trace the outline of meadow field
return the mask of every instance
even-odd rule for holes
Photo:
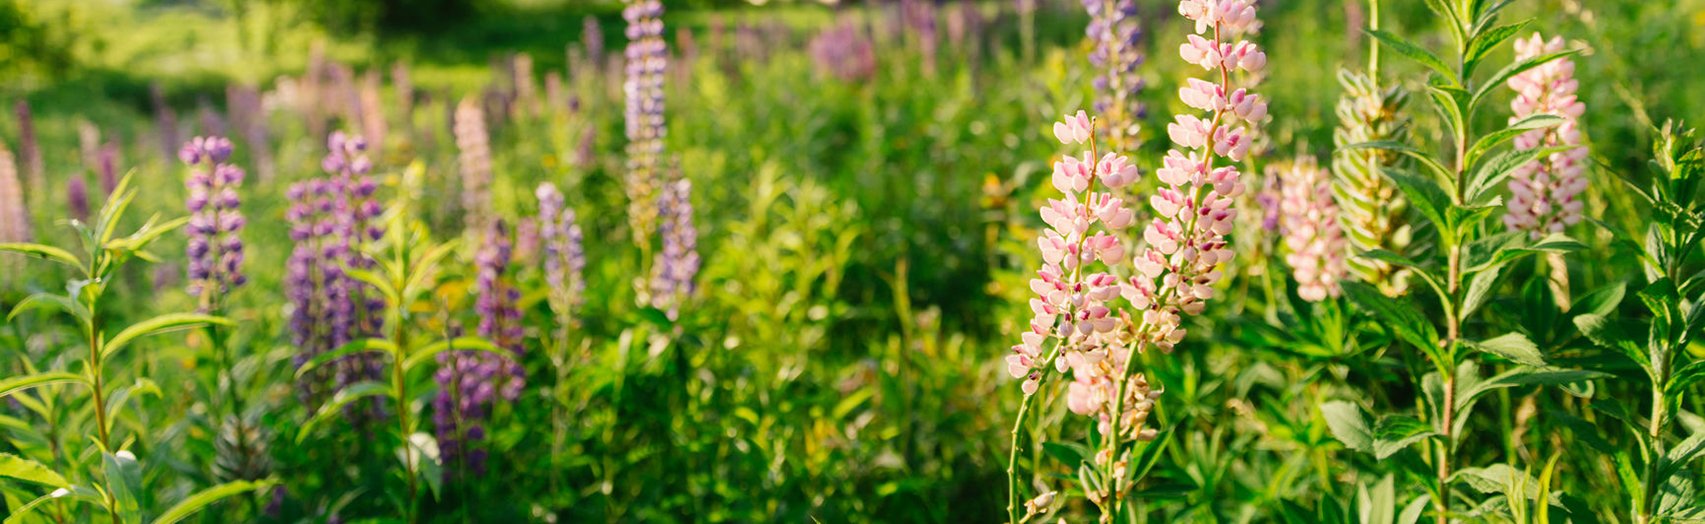
[[[907,522],[1705,523],[1705,398],[1705,169],[1705,16],[1704,0],[0,0],[0,517],[7,523]]]

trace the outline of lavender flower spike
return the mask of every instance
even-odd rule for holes
[[[197,297],[202,311],[214,310],[223,296],[247,281],[242,269],[245,253],[240,234],[246,221],[240,210],[240,190],[245,174],[242,169],[227,163],[233,150],[231,142],[224,137],[196,137],[179,149],[179,159],[191,167],[185,183],[187,191],[186,206],[191,215],[187,229],[189,236],[186,252],[188,263],[188,292]]]

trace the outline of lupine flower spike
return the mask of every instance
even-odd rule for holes
[[[1411,250],[1412,231],[1406,220],[1408,208],[1406,199],[1382,172],[1402,165],[1402,157],[1394,152],[1369,149],[1343,152],[1334,155],[1331,165],[1334,177],[1334,191],[1340,206],[1342,228],[1353,254],[1380,249],[1402,254]],[[1408,136],[1409,121],[1404,115],[1407,93],[1399,87],[1382,88],[1372,75],[1342,71],[1338,77],[1344,93],[1337,103],[1338,126],[1334,131],[1334,145],[1339,148],[1363,143],[1389,141],[1404,142]],[[1374,285],[1388,295],[1396,296],[1407,290],[1408,270],[1384,262],[1363,257],[1353,257],[1346,262],[1350,274],[1360,281]]]
[[[298,367],[317,355],[357,339],[379,335],[383,323],[384,300],[362,283],[344,273],[344,268],[370,269],[375,262],[365,254],[364,246],[381,238],[385,234],[379,219],[382,208],[374,196],[378,185],[369,175],[372,165],[365,155],[365,140],[333,132],[328,141],[328,153],[321,164],[328,176],[298,183],[290,188],[288,195],[293,204],[286,216],[291,223],[291,238],[297,243],[287,263],[286,294],[291,303],[290,327],[299,352],[294,359]],[[353,356],[339,360],[334,377],[338,387],[381,376],[383,370],[379,359]],[[312,403],[323,400],[325,376],[317,376],[300,384],[304,399]]]
[[[1316,301],[1339,296],[1341,289],[1339,284],[1346,270],[1346,242],[1340,226],[1338,206],[1333,196],[1330,175],[1311,157],[1300,157],[1290,164],[1279,168],[1282,197],[1279,204],[1283,236],[1288,252],[1285,257],[1297,283],[1297,293],[1303,300]]]
[[[188,262],[188,289],[191,295],[196,296],[202,311],[214,310],[221,297],[246,281],[242,268],[245,255],[243,242],[239,235],[245,224],[245,219],[241,212],[239,191],[245,175],[242,169],[227,163],[233,150],[231,142],[224,137],[196,137],[182,147],[179,154],[180,160],[191,167],[186,183],[187,195],[186,206],[190,214],[190,221],[186,228],[189,238],[186,250]]]
[[[1089,56],[1091,64],[1097,69],[1094,85],[1096,93],[1095,111],[1105,119],[1109,133],[1109,147],[1115,150],[1131,150],[1137,147],[1138,124],[1145,115],[1145,109],[1137,98],[1145,84],[1138,71],[1145,58],[1140,47],[1141,32],[1135,0],[1082,0],[1091,17],[1086,33],[1094,46]]]
[[[568,329],[568,324],[573,321],[572,316],[584,300],[585,284],[583,276],[586,261],[583,246],[582,228],[577,224],[575,211],[566,207],[563,196],[553,184],[544,183],[536,191],[540,206],[539,225],[541,240],[543,246],[545,272],[549,293],[548,300],[552,308],[563,320],[563,330]]]
[[[523,333],[519,308],[519,290],[509,281],[508,274],[513,248],[507,228],[500,219],[494,222],[476,259],[476,313],[480,319],[478,332],[480,336],[515,354],[513,358],[482,351],[452,351],[439,355],[440,366],[434,377],[441,389],[433,401],[436,436],[446,461],[460,465],[462,469],[445,469],[446,478],[458,475],[480,475],[484,473],[487,453],[480,445],[485,436],[484,423],[498,395],[507,400],[516,400],[524,384],[524,373],[519,363]]]
[[[661,16],[664,8],[659,0],[639,0],[629,3],[622,14],[627,23],[626,74],[623,86],[625,97],[625,126],[627,138],[628,167],[624,184],[629,200],[629,219],[634,241],[645,249],[649,249],[657,215],[657,203],[666,133],[664,87],[667,62],[667,49],[662,37],[664,32]]]
[[[696,247],[697,233],[694,223],[690,180],[678,179],[665,186],[660,201],[662,248],[653,270],[652,293],[653,306],[664,311],[670,319],[677,319],[681,307],[695,290],[694,280],[701,263]]]
[[[1587,185],[1585,174],[1588,150],[1583,145],[1579,121],[1585,106],[1575,95],[1579,83],[1574,79],[1574,62],[1567,57],[1551,61],[1512,77],[1507,83],[1517,93],[1512,103],[1512,123],[1536,114],[1552,114],[1564,119],[1560,125],[1528,131],[1515,139],[1515,147],[1524,151],[1548,146],[1564,149],[1523,165],[1512,174],[1508,185],[1511,195],[1503,221],[1510,230],[1527,232],[1534,239],[1561,232],[1582,219],[1583,202],[1578,198]],[[1528,38],[1515,41],[1517,61],[1564,50],[1564,42],[1558,36],[1546,41],[1537,32]]]

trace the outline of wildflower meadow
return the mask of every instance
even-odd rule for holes
[[[1705,295],[1705,132],[1705,0],[0,0],[0,518],[5,524],[677,522],[922,523],[1705,523]]]

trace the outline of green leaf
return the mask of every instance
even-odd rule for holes
[[[86,326],[91,316],[84,305],[64,295],[49,293],[37,293],[29,296],[17,303],[7,317],[8,322],[15,320],[19,315],[30,310],[51,308],[60,310],[77,318]]]
[[[442,340],[428,345],[416,350],[405,359],[403,364],[405,371],[411,371],[416,367],[432,359],[439,354],[446,351],[473,351],[493,353],[508,359],[516,358],[515,353],[507,349],[498,346],[487,340],[475,337],[460,337],[450,340]]]
[[[1405,416],[1387,416],[1381,418],[1374,428],[1374,438],[1371,451],[1377,460],[1383,460],[1417,442],[1437,434],[1430,426],[1414,418]]]
[[[1132,467],[1128,468],[1131,476],[1128,480],[1134,483],[1142,480],[1159,462],[1170,443],[1173,433],[1170,429],[1158,433],[1153,440],[1138,444],[1143,448],[1138,453]]]
[[[1532,20],[1526,20],[1521,22],[1489,28],[1476,34],[1472,39],[1464,59],[1464,69],[1471,72],[1476,69],[1477,65],[1501,45],[1520,32]]]
[[[344,408],[355,401],[368,397],[389,395],[391,391],[386,384],[370,381],[363,381],[346,387],[340,390],[319,409],[314,416],[304,423],[298,432],[296,442],[301,443],[310,435],[317,426],[328,420],[341,416]]]
[[[35,499],[28,503],[13,510],[11,514],[6,517],[3,524],[24,524],[24,518],[41,505],[54,500],[67,500],[98,504],[105,503],[101,495],[90,488],[79,486],[71,486],[67,488],[60,488],[48,494]]]
[[[1666,479],[1679,473],[1690,463],[1697,458],[1701,452],[1705,450],[1705,432],[1700,432],[1692,435],[1669,450],[1661,460],[1658,475],[1658,479]]]
[[[65,250],[48,245],[28,243],[0,243],[0,252],[8,252],[21,254],[27,256],[41,258],[60,263],[80,270],[84,269],[82,264],[76,256]]]
[[[1502,266],[1494,266],[1472,274],[1463,303],[1463,308],[1457,317],[1461,320],[1467,320],[1475,311],[1489,300],[1501,274]]]
[[[1682,367],[1674,373],[1664,391],[1669,392],[1686,392],[1695,384],[1705,377],[1705,360],[1695,360]]]
[[[1481,395],[1494,390],[1527,385],[1562,385],[1609,377],[1609,374],[1595,371],[1570,369],[1518,367],[1473,385],[1457,398],[1457,407],[1461,408]]]
[[[197,328],[210,324],[228,326],[233,323],[225,318],[205,314],[193,313],[174,313],[163,315],[129,326],[104,344],[102,354],[103,359],[113,356],[137,338],[145,336]]]
[[[1371,453],[1373,450],[1374,434],[1361,408],[1352,402],[1339,400],[1322,403],[1319,408],[1333,436],[1351,450]]]
[[[1570,307],[1570,311],[1582,314],[1603,315],[1608,315],[1614,312],[1620,304],[1625,296],[1626,282],[1616,282],[1578,297]]]
[[[1469,108],[1477,107],[1491,93],[1504,88],[1508,80],[1514,76],[1554,60],[1580,53],[1580,49],[1573,49],[1554,53],[1544,54],[1515,62],[1509,65],[1495,73],[1476,89],[1470,101]]]
[[[68,488],[70,484],[63,477],[46,466],[37,462],[11,454],[0,453],[0,477],[6,477],[46,485],[57,488]]]
[[[1455,228],[1453,223],[1447,220],[1446,211],[1452,207],[1452,200],[1448,192],[1434,180],[1398,169],[1384,169],[1380,171],[1395,184],[1408,199],[1411,205],[1438,228],[1442,238],[1451,239],[1455,238]]]
[[[1090,452],[1080,443],[1062,443],[1049,441],[1042,443],[1044,452],[1068,467],[1076,469]]]
[[[387,297],[394,302],[400,301],[401,298],[391,284],[376,273],[372,271],[354,268],[345,267],[343,270],[346,275],[356,280],[367,284],[371,286],[383,296]]]
[[[371,338],[365,338],[349,342],[331,351],[322,353],[303,363],[295,372],[295,378],[300,379],[319,367],[347,356],[370,351],[386,354],[391,354],[395,352],[395,345],[385,339]]]
[[[1512,124],[1503,129],[1484,135],[1470,147],[1466,156],[1464,165],[1475,165],[1484,154],[1497,147],[1523,134],[1536,129],[1553,127],[1563,123],[1564,119],[1558,116],[1549,114],[1534,114]]]
[[[263,490],[276,484],[275,480],[267,479],[258,481],[235,481],[211,487],[191,495],[160,514],[151,524],[174,524],[193,515],[214,503],[232,496]]]
[[[1345,152],[1370,149],[1389,151],[1407,156],[1417,161],[1427,168],[1436,176],[1446,178],[1453,176],[1453,172],[1447,168],[1435,158],[1405,143],[1387,140],[1357,143],[1340,147],[1334,152]]]
[[[117,388],[109,393],[106,405],[108,420],[115,419],[120,411],[126,404],[131,396],[136,393],[151,394],[156,397],[163,395],[162,391],[154,381],[146,378],[138,378],[133,384]]]
[[[1547,364],[1539,348],[1530,340],[1526,336],[1519,333],[1509,333],[1489,340],[1467,343],[1471,348],[1508,359],[1517,363],[1529,366],[1541,367]]]
[[[127,450],[121,450],[114,453],[103,453],[105,487],[112,495],[116,507],[110,509],[117,513],[127,522],[141,522],[140,512],[141,468],[134,455]]]
[[[1439,337],[1433,325],[1414,308],[1385,295],[1369,285],[1354,281],[1346,281],[1341,284],[1345,295],[1361,309],[1370,313],[1384,322],[1386,328],[1390,329],[1398,338],[1430,355],[1437,355]]]
[[[1441,60],[1430,52],[1399,37],[1386,31],[1370,28],[1367,32],[1387,47],[1411,59],[1432,70],[1444,78],[1454,81],[1456,73]]]
[[[63,372],[45,372],[0,380],[0,399],[25,389],[51,384],[66,383],[86,384],[85,378],[81,375]]]

